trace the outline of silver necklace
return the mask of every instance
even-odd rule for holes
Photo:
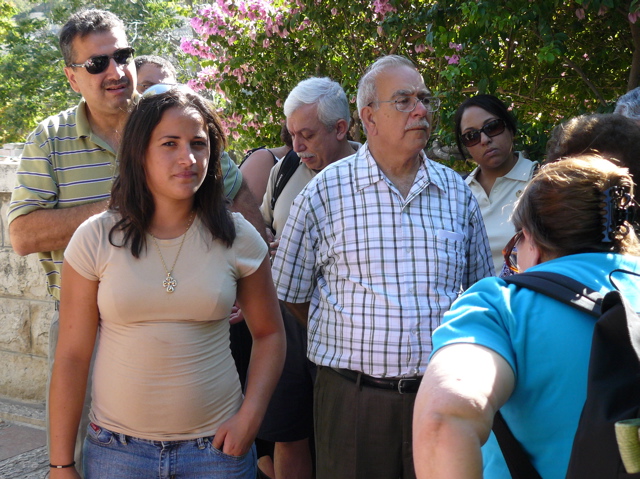
[[[174,269],[183,246],[186,238],[187,233],[191,225],[194,218],[195,213],[192,213],[182,239],[179,249],[175,258],[172,266],[170,270],[167,269],[164,259],[159,246],[154,235],[150,233],[154,244],[160,257],[162,264],[167,276],[163,282],[163,286],[168,294],[174,292],[177,285],[177,281],[172,275]]]

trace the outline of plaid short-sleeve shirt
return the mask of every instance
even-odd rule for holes
[[[481,278],[492,275],[493,268],[488,240],[477,202],[459,174],[422,156],[422,161],[409,194],[405,199],[379,168],[365,144],[356,154],[330,165],[311,181],[295,200],[274,262],[273,275],[280,300],[292,303],[310,302],[308,357],[318,365],[355,370],[376,377],[422,376],[431,350],[431,333],[440,323],[443,315],[462,291]]]

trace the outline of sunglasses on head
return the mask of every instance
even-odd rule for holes
[[[501,119],[495,119],[485,124],[480,130],[471,130],[464,133],[460,136],[462,144],[468,147],[476,146],[481,140],[481,133],[485,133],[489,137],[494,137],[504,132],[506,127],[505,121]]]
[[[522,229],[513,236],[502,251],[505,263],[508,268],[513,272],[518,273],[519,269],[517,263],[517,245],[521,239],[523,235]]]
[[[118,49],[111,55],[99,55],[91,57],[88,60],[81,64],[71,64],[70,67],[78,67],[85,68],[89,74],[98,74],[104,72],[108,67],[110,63],[110,59],[113,58],[118,65],[125,65],[130,63],[133,59],[135,50],[131,47]]]
[[[142,94],[140,98],[146,98],[173,90],[180,91],[185,93],[196,94],[196,92],[191,88],[187,85],[181,84],[158,83],[148,87]]]

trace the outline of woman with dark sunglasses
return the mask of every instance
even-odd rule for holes
[[[524,157],[522,153],[514,151],[513,139],[517,131],[515,121],[503,102],[492,95],[480,94],[466,100],[459,106],[455,116],[455,126],[457,146],[463,157],[469,157],[479,166],[464,179],[478,201],[483,217],[492,252],[496,273],[500,273],[503,267],[502,250],[508,240],[515,232],[509,219],[516,201],[533,175],[537,164]]]
[[[499,409],[512,433],[521,444],[540,476],[546,479],[565,478],[575,433],[587,393],[587,375],[595,318],[583,311],[531,290],[506,283],[504,279],[494,277],[480,280],[458,298],[443,318],[443,324],[432,334],[433,352],[417,398],[414,414],[414,455],[418,477],[448,479],[478,477],[494,479],[511,477],[494,436],[490,434],[495,413]],[[615,289],[619,290],[635,311],[640,310],[640,243],[629,221],[633,195],[633,183],[628,171],[600,157],[580,155],[543,166],[526,188],[513,213],[513,223],[518,232],[510,245],[518,248],[515,267],[520,271],[561,273],[603,295]]]

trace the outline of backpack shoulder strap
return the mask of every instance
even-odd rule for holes
[[[505,421],[499,410],[495,415],[492,429],[495,435],[512,478],[513,479],[541,479],[541,477],[531,462],[529,457],[518,440],[514,436]]]
[[[601,307],[603,296],[594,290],[573,279],[559,273],[545,272],[538,271],[536,272],[527,272],[514,275],[503,278],[505,282],[529,289],[545,295],[595,316],[600,317]]]
[[[594,290],[573,279],[561,274],[549,272],[526,272],[503,278],[506,283],[524,287],[555,299],[597,317],[600,315],[603,296]],[[493,430],[513,479],[540,479],[541,477],[532,464],[529,457],[520,443],[510,430],[500,411],[494,416]]]
[[[282,162],[275,183],[270,206],[273,211],[277,200],[284,188],[299,166],[300,160],[294,150],[290,150],[281,161]]]
[[[240,167],[246,161],[249,156],[255,152],[266,148],[265,146],[261,146],[259,147],[247,150],[242,160],[238,166]]]

